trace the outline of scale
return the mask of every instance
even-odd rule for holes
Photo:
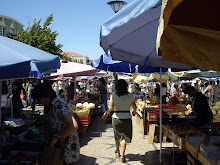
[[[3,120],[3,125],[7,125],[13,127],[20,127],[24,125],[26,123],[20,118],[15,118],[13,119],[8,119],[4,121]]]

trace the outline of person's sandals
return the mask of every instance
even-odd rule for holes
[[[121,156],[120,159],[121,162],[124,163],[125,163],[125,156]]]
[[[115,155],[118,157],[120,157],[120,151],[119,150],[115,150]]]

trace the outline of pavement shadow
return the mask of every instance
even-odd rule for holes
[[[97,165],[99,164],[95,163],[96,162],[96,158],[92,157],[90,157],[80,154],[80,160],[77,162],[73,164],[76,165]]]
[[[140,162],[146,165],[146,164],[149,165],[187,165],[186,160],[187,159],[183,156],[183,152],[180,159],[178,160],[175,158],[174,160],[176,161],[173,161],[173,155],[171,149],[167,148],[166,148],[162,150],[162,163],[160,163],[160,152],[159,150],[151,151],[146,152],[145,155],[135,154],[129,154],[125,155],[126,157],[126,163],[129,164],[129,161],[132,161],[131,165],[132,164],[136,161]],[[176,152],[175,157],[179,155]]]
[[[108,125],[101,123],[101,118],[98,116],[94,116],[92,119],[91,123],[88,127],[87,129],[87,133],[86,136],[80,138],[80,143],[81,147],[85,145],[87,145],[88,142],[94,138],[98,137],[102,137],[102,133],[106,131],[107,128],[112,128],[112,125],[110,124],[106,124]]]

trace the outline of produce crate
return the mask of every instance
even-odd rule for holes
[[[147,111],[147,120],[150,121],[157,121],[157,120],[159,113],[158,111]]]
[[[90,122],[90,115],[89,114],[85,116],[77,116],[77,120],[79,125],[85,126],[89,126]]]

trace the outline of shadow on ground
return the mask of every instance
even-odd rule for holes
[[[80,160],[76,163],[73,165],[97,165],[99,164],[95,163],[96,162],[96,158],[92,157],[90,157],[80,154]]]
[[[174,161],[173,158],[173,153],[171,148],[167,148],[162,150],[162,163],[160,163],[160,152],[159,150],[151,151],[146,152],[145,155],[134,154],[130,154],[126,155],[126,163],[129,164],[134,164],[135,160],[136,161],[143,163],[145,165],[180,165],[186,165],[186,154],[182,152],[180,153],[175,153],[174,156]],[[133,163],[128,163],[131,162]]]
[[[87,133],[86,136],[80,138],[80,146],[83,147],[84,145],[88,145],[86,144],[91,140],[96,137],[101,137],[103,132],[105,132],[106,129],[112,127],[112,125],[110,124],[104,125],[106,124],[101,123],[101,120],[99,116],[93,116],[91,123],[88,127],[87,129]]]

